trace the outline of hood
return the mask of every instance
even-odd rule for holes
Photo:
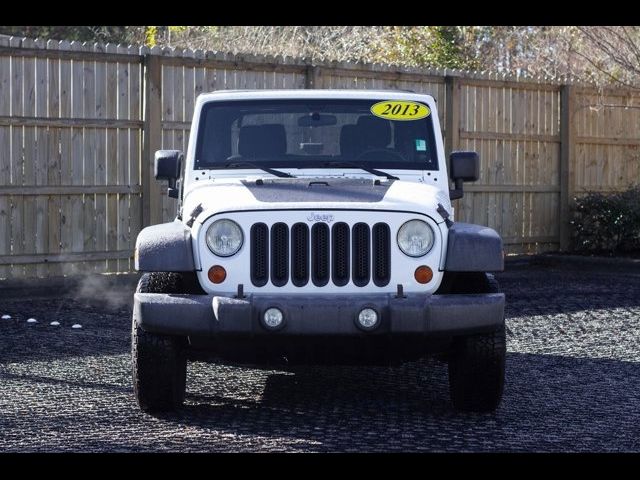
[[[184,217],[188,220],[190,213],[200,204],[203,210],[197,221],[202,222],[211,215],[223,211],[251,210],[294,209],[314,209],[385,210],[412,211],[429,215],[438,224],[444,220],[437,212],[439,202],[447,211],[451,212],[451,204],[447,193],[431,185],[415,182],[396,180],[382,180],[362,178],[271,178],[246,180],[236,179],[229,179],[205,181],[187,192],[184,204]]]

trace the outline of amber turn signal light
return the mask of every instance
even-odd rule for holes
[[[215,284],[222,283],[226,278],[226,271],[223,267],[218,265],[214,265],[209,269],[208,273],[208,277],[211,282]]]
[[[420,266],[415,270],[414,277],[418,283],[425,284],[431,281],[433,277],[433,271],[427,266]]]

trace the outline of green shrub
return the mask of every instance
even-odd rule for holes
[[[588,252],[605,252],[609,253],[626,252],[640,249],[640,186],[634,186],[625,191],[611,194],[593,193],[574,199],[573,218],[571,223],[573,227],[573,242],[574,250]]]

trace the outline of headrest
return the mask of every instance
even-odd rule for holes
[[[358,132],[364,143],[366,148],[384,148],[388,146],[391,141],[391,126],[388,120],[369,115],[359,117],[357,122]]]
[[[245,126],[240,128],[238,144],[238,152],[241,156],[248,157],[267,157],[271,156],[284,155],[287,149],[286,134],[284,126],[280,124],[266,124],[264,125],[253,125]]]
[[[355,156],[363,151],[363,144],[358,132],[358,127],[354,124],[347,124],[342,127],[340,131],[340,151],[341,155]]]

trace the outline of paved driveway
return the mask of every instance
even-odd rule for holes
[[[498,277],[507,296],[508,355],[506,388],[502,404],[495,414],[460,414],[452,410],[448,395],[446,366],[429,360],[394,368],[300,368],[291,373],[198,363],[189,364],[187,402],[179,413],[158,418],[139,413],[132,395],[129,360],[129,290],[100,291],[98,304],[89,288],[63,298],[0,297],[0,315],[9,314],[13,319],[0,321],[0,451],[490,451],[640,451],[640,273],[632,270],[615,271],[602,266],[593,268],[528,266],[511,268]],[[29,316],[38,319],[38,324],[26,323]],[[70,328],[78,322],[83,328]],[[50,326],[57,319],[61,326]]]

